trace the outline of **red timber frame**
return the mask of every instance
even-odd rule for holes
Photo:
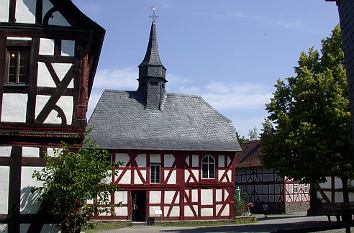
[[[156,220],[196,220],[219,219],[232,219],[235,215],[233,207],[234,206],[235,170],[236,166],[235,153],[231,152],[211,152],[189,151],[155,151],[133,150],[111,150],[113,162],[119,162],[119,157],[116,158],[115,154],[123,154],[128,157],[125,158],[126,164],[112,169],[119,171],[117,176],[113,175],[112,180],[119,188],[119,191],[127,192],[127,202],[121,206],[127,208],[127,215],[121,216],[117,216],[115,213],[108,216],[102,216],[96,215],[95,218],[101,220],[132,220],[132,193],[136,191],[146,191],[146,210],[145,214],[146,218],[151,217],[157,217],[150,215],[150,208],[156,208],[162,210],[162,217],[158,216]],[[210,155],[214,157],[215,161],[215,165],[219,164],[219,155],[224,155],[223,167],[215,166],[215,179],[202,179],[200,166],[202,158],[206,155]],[[150,183],[150,167],[152,155],[159,156],[161,164],[160,183]],[[201,197],[203,190],[209,190],[212,194],[208,204],[202,204]],[[139,167],[139,162],[135,159],[140,155],[146,155],[146,160],[144,165]],[[213,214],[209,216],[202,216],[202,208],[208,208],[213,209]],[[165,162],[166,156],[171,156],[174,160],[167,168]],[[198,166],[192,166],[192,155],[198,156]],[[186,216],[184,212],[185,207],[191,207],[192,215]],[[158,197],[160,201],[156,201],[155,197],[151,197],[150,192],[155,192],[160,193]],[[192,192],[197,193],[198,197],[193,197],[198,201],[193,201],[191,197]],[[111,199],[112,203],[118,203],[113,193]],[[228,205],[229,210],[228,214],[221,215]],[[193,170],[197,170],[198,174],[197,177],[193,174]],[[218,200],[216,198],[216,192],[220,193]],[[140,183],[132,183],[138,179]],[[165,202],[166,197],[171,201]],[[223,169],[219,177],[219,170]],[[194,210],[193,205],[198,207]],[[130,182],[127,185],[127,178]],[[126,179],[122,184],[122,179]],[[176,217],[176,211],[179,213]],[[126,175],[130,175],[129,179]],[[175,211],[173,216],[172,211]],[[218,181],[223,180],[223,182]]]
[[[10,0],[9,15],[9,22],[0,22],[0,146],[12,146],[10,158],[0,154],[0,166],[9,169],[9,182],[8,207],[7,214],[0,215],[0,224],[6,224],[8,232],[15,233],[20,232],[20,224],[29,224],[28,233],[35,233],[40,232],[44,224],[53,222],[46,213],[46,207],[43,202],[37,214],[24,214],[20,212],[21,194],[21,183],[24,177],[21,173],[23,167],[44,167],[43,156],[47,147],[52,148],[58,147],[62,141],[74,147],[81,145],[85,133],[87,105],[105,33],[104,29],[82,14],[70,0],[49,0],[54,7],[43,15],[43,0],[36,0],[35,24],[16,23],[16,0]],[[30,44],[31,50],[29,79],[27,86],[5,85],[5,73],[6,53],[8,41],[18,43],[15,38],[31,38]],[[28,95],[25,123],[1,122],[1,111],[4,93],[20,93]],[[43,62],[56,86],[55,88],[37,86],[38,62]],[[73,108],[72,125],[67,124],[68,120],[57,103],[61,96],[73,96]],[[39,54],[41,38],[54,40],[54,55],[50,56]],[[61,82],[53,70],[52,63],[69,63],[73,64]],[[74,56],[61,56],[60,40],[70,40],[75,41]],[[71,26],[64,26],[48,25],[48,19],[55,11],[59,11]],[[37,117],[35,113],[36,99],[37,95],[47,95],[49,100]],[[51,110],[56,111],[61,119],[61,124],[43,124]],[[24,147],[39,147],[40,157],[24,157],[22,151]],[[72,79],[74,83],[74,88],[67,88]],[[9,41],[7,37],[13,37]]]

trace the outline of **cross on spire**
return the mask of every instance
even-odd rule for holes
[[[158,15],[156,13],[156,9],[157,11],[156,7],[152,7],[152,15],[149,17],[152,18],[153,22],[154,23],[155,23],[157,18],[158,18]]]

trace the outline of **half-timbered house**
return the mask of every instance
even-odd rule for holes
[[[236,137],[236,133],[231,121],[219,113],[199,96],[166,93],[166,70],[160,59],[157,43],[155,21],[151,26],[149,41],[145,57],[139,66],[138,91],[126,91],[106,90],[102,95],[89,121],[89,127],[92,128],[91,136],[99,146],[110,150],[114,162],[121,162],[125,165],[113,168],[118,171],[118,175],[113,175],[112,181],[119,186],[120,190],[114,193],[111,198],[112,203],[121,203],[121,207],[114,207],[113,213],[103,214],[95,217],[99,219],[108,219],[144,221],[151,217],[155,217],[159,220],[190,220],[213,219],[231,219],[234,215],[233,203],[235,182],[235,152],[241,150]]]
[[[74,145],[80,145],[85,134],[87,105],[103,41],[105,30],[81,13],[70,0],[0,0],[0,6],[0,232],[25,233],[51,232],[50,220],[45,213],[46,208],[39,203],[37,197],[30,191],[41,183],[32,179],[32,173],[44,166],[43,154],[53,154],[53,148],[57,147],[61,141]]]
[[[252,202],[254,206],[253,212],[258,213],[263,212],[263,205],[267,205],[267,211],[271,213],[292,213],[302,211],[306,211],[309,207],[310,203],[309,190],[309,185],[305,184],[301,184],[292,180],[280,176],[272,169],[264,168],[259,158],[261,151],[260,140],[251,140],[253,141],[248,141],[241,145],[243,151],[237,153],[237,169],[236,186],[240,187],[241,196],[245,197],[247,202]]]

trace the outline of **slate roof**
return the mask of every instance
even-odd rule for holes
[[[259,158],[261,151],[260,141],[258,140],[251,140],[253,141],[248,141],[244,143],[241,145],[242,149],[242,152],[237,152],[236,156],[237,160],[237,168],[243,168],[258,167],[262,166],[262,164]]]
[[[199,151],[240,151],[241,148],[237,141],[235,129],[230,120],[219,113],[204,100],[199,96],[176,94],[166,94],[163,105],[163,111],[158,110],[146,109],[139,99],[138,92],[132,91],[125,91],[105,90],[100,99],[88,123],[88,127],[93,129],[90,137],[94,139],[100,147],[108,149],[132,149],[155,150],[176,150]]]

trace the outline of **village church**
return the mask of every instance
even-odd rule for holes
[[[236,166],[235,153],[241,149],[236,137],[236,132],[230,120],[218,112],[203,99],[199,96],[184,94],[173,94],[166,91],[167,84],[166,69],[161,61],[159,54],[155,19],[151,26],[149,39],[146,54],[139,67],[138,87],[137,91],[105,90],[100,99],[89,121],[88,127],[92,130],[90,137],[95,140],[100,147],[110,150],[113,162],[122,162],[124,166],[114,167],[119,175],[113,175],[112,180],[120,189],[111,196],[111,202],[115,204],[122,203],[121,207],[116,207],[113,212],[96,216],[97,219],[145,221],[149,218],[157,218],[161,220],[192,220],[231,219],[235,216],[234,205],[234,195]]]

